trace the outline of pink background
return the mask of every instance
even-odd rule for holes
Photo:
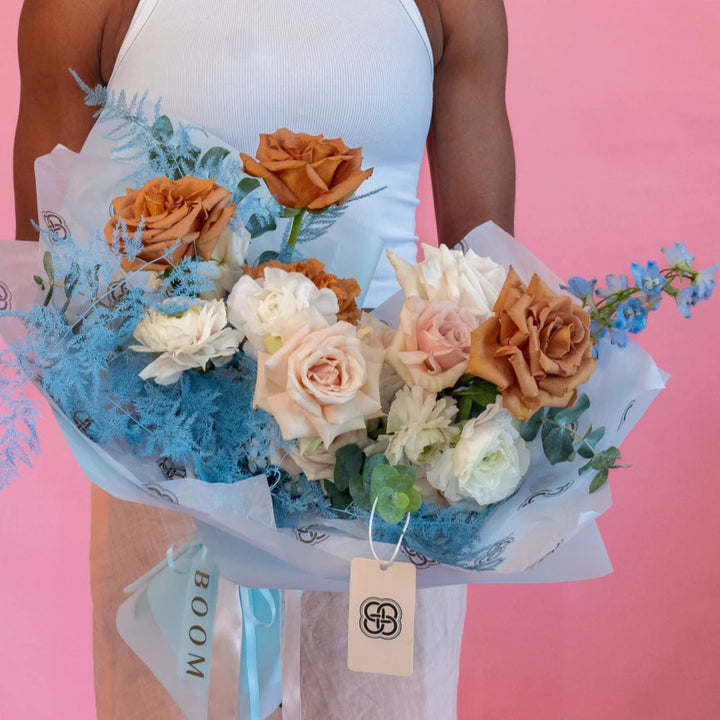
[[[711,719],[720,717],[720,628],[716,610],[720,588],[719,537],[716,519],[720,498],[715,459],[719,426],[717,364],[720,298],[686,322],[669,305],[642,336],[642,343],[674,377],[622,449],[632,468],[613,477],[614,508],[599,523],[616,569],[610,577],[576,584],[471,588],[460,688],[460,719],[501,720]],[[511,37],[509,103],[518,156],[517,235],[561,275],[623,272],[631,260],[644,261],[675,240],[685,240],[704,266],[719,259],[720,114],[720,4],[704,0],[689,5],[671,0],[607,0],[603,3],[579,3],[575,0],[507,0]],[[34,468],[0,494],[0,718],[93,718],[88,560],[89,488],[49,419],[42,423],[43,455]],[[13,236],[11,149],[18,93],[14,38],[20,0],[4,0],[0,36],[0,237]]]

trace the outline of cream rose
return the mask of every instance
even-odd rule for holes
[[[469,498],[481,506],[499,502],[515,492],[529,467],[530,455],[528,448],[513,425],[513,419],[509,412],[503,409],[500,400],[491,405],[479,416],[466,423],[456,447],[447,451],[427,468],[427,481],[452,503]]]
[[[255,392],[254,405],[271,413],[277,422],[285,439],[319,436],[327,448],[338,435],[354,430],[364,429],[366,420],[380,415],[379,378],[383,360],[383,351],[364,342],[358,337],[354,326],[343,321],[312,332],[307,327],[301,328],[272,355],[262,352],[258,356],[258,373]]]
[[[466,370],[469,357],[471,332],[478,326],[478,319],[468,311],[449,301],[425,301],[416,296],[409,296],[400,313],[399,327],[386,355],[386,360],[409,385],[417,385],[434,392],[453,386]]]
[[[158,357],[140,372],[141,379],[154,378],[158,384],[164,385],[176,382],[183,371],[192,368],[206,369],[211,361],[215,366],[225,364],[237,351],[243,335],[237,331],[228,327],[225,307],[222,301],[213,300],[192,305],[181,315],[168,315],[154,309],[149,309],[132,334],[140,344],[128,346],[136,352],[159,353]]]
[[[367,432],[363,429],[345,433],[336,437],[332,442],[329,447],[325,447],[320,437],[313,437],[299,438],[295,446],[288,450],[290,460],[297,465],[297,472],[290,468],[288,463],[283,462],[282,467],[293,474],[300,472],[304,473],[309,480],[333,480],[337,450],[347,445],[354,444],[362,448],[368,443]]]
[[[267,267],[264,271],[264,276],[255,280],[245,274],[234,286],[227,300],[229,322],[247,338],[246,352],[255,358],[260,351],[271,353],[281,346],[285,338],[291,336],[300,326],[315,330],[335,322],[338,306],[336,295],[328,288],[318,289],[311,280],[299,273],[290,273],[278,268]]]
[[[459,250],[452,250],[443,245],[436,247],[423,245],[424,260],[416,265],[409,263],[391,251],[386,252],[395,269],[396,275],[406,297],[416,296],[428,301],[439,300],[450,301],[470,312],[481,322],[491,315],[492,309],[504,282],[506,274],[505,269],[489,258],[479,256],[470,249],[465,253]]]

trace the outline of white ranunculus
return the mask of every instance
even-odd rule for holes
[[[387,434],[379,436],[378,442],[365,450],[368,454],[383,452],[391,465],[406,464],[417,465],[429,463],[450,447],[452,436],[458,433],[458,428],[453,423],[458,410],[454,399],[445,397],[438,400],[436,394],[429,392],[418,386],[405,386],[400,389],[390,407],[387,420]]]
[[[182,315],[169,315],[150,308],[132,333],[139,344],[129,346],[133,351],[160,354],[139,374],[142,379],[154,378],[157,383],[163,385],[177,381],[183,371],[192,368],[206,368],[211,361],[217,366],[225,364],[237,351],[242,338],[242,333],[227,326],[227,317],[224,303],[218,299],[191,305]]]
[[[470,498],[481,506],[499,502],[515,492],[529,467],[530,455],[528,448],[513,425],[513,418],[499,400],[487,407],[482,414],[466,423],[456,447],[447,451],[427,469],[427,480],[451,503]]]
[[[470,249],[465,253],[459,250],[452,250],[443,245],[436,247],[423,245],[424,260],[416,265],[409,263],[391,251],[386,252],[395,269],[396,275],[406,297],[416,296],[428,301],[451,301],[476,316],[480,323],[489,317],[505,280],[506,270],[490,258],[479,256]]]
[[[319,329],[335,322],[339,308],[336,294],[329,288],[318,289],[313,282],[300,273],[287,272],[281,268],[269,268],[264,269],[264,277],[254,280],[248,276],[243,276],[234,286],[227,300],[229,322],[248,339],[244,351],[256,358],[258,352],[273,352],[300,327],[307,327],[311,330]]]

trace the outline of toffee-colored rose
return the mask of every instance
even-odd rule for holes
[[[298,209],[322,210],[334,204],[341,204],[350,198],[362,182],[372,174],[372,169],[361,170],[362,154],[361,148],[348,148],[341,139],[326,139],[321,135],[313,135],[292,132],[286,128],[280,128],[274,134],[260,134],[260,143],[256,154],[257,160],[241,152],[245,173],[263,179],[270,192],[282,206]]]
[[[339,278],[334,274],[325,272],[323,263],[315,258],[309,258],[308,260],[283,263],[277,260],[272,260],[257,266],[245,266],[243,274],[255,279],[263,277],[264,270],[268,267],[282,269],[286,271],[299,273],[310,279],[318,289],[328,288],[333,291],[337,299],[339,308],[337,320],[358,324],[361,312],[354,299],[359,296],[361,291],[360,286],[354,278]]]
[[[212,179],[202,179],[189,176],[176,180],[171,180],[166,177],[151,178],[141,189],[127,189],[126,195],[114,199],[112,204],[116,213],[103,229],[107,242],[112,246],[114,232],[120,220],[124,221],[129,237],[133,238],[142,223],[140,238],[143,248],[136,257],[124,259],[123,266],[128,270],[140,269],[162,271],[177,263],[184,257],[198,256],[206,260],[211,257],[220,236],[226,228],[235,210],[235,205],[230,202],[231,193]],[[120,252],[125,254],[125,244],[120,236]],[[179,242],[179,246],[167,257],[162,257]]]
[[[589,330],[590,316],[568,296],[556,294],[535,274],[526,289],[514,269],[510,268],[507,278],[493,309],[494,315],[473,331],[467,371],[497,385],[503,396],[503,404],[517,419],[526,420],[540,407],[571,407],[577,399],[577,387],[587,381],[594,370],[593,343]]]

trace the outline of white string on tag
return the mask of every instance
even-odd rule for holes
[[[381,569],[385,570],[396,558],[402,544],[410,519],[410,513],[407,513],[401,534],[390,560],[384,562],[379,559],[374,547],[372,534],[373,520],[378,500],[377,496],[373,503],[373,504],[369,521],[368,531],[368,535],[371,551],[376,561],[381,562]]]

